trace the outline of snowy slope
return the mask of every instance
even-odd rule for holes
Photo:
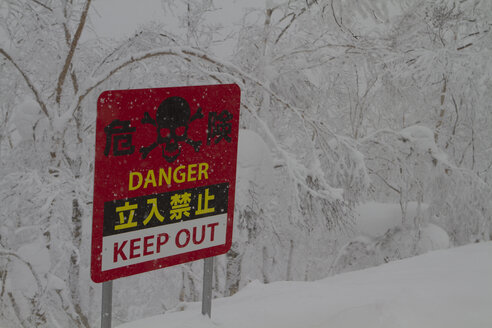
[[[379,267],[343,274],[314,282],[279,282],[266,285],[254,282],[233,296],[214,300],[211,320],[200,315],[200,303],[185,304],[184,311],[171,313],[121,325],[120,328],[151,328],[164,327],[169,328],[184,327],[203,328],[218,327],[251,328],[300,327],[307,328],[336,327],[393,328],[406,327],[433,328],[492,327],[492,242],[433,252],[424,255],[383,265]]]

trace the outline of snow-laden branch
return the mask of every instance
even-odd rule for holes
[[[144,52],[130,56],[117,62],[112,68],[96,77],[91,79],[89,85],[77,93],[74,98],[74,102],[68,111],[61,116],[58,127],[65,125],[87,95],[94,89],[107,80],[117,72],[130,65],[150,58],[159,57],[171,56],[179,58],[188,63],[195,61],[199,62],[208,63],[213,65],[224,73],[228,73],[239,78],[244,82],[249,81],[253,83],[268,93],[275,100],[294,113],[303,121],[305,121],[314,128],[318,128],[316,124],[317,120],[307,117],[303,110],[296,107],[291,104],[269,88],[266,83],[245,72],[237,66],[231,63],[222,60],[197,49],[189,47],[176,47],[167,47]]]
[[[288,173],[292,180],[301,186],[311,194],[312,196],[332,201],[337,199],[340,200],[342,199],[343,190],[339,189],[333,188],[325,181],[324,176],[317,176],[322,182],[322,186],[327,186],[327,188],[320,190],[314,189],[307,184],[305,179],[306,173],[305,167],[297,162],[292,155],[287,152],[280,144],[265,121],[258,116],[257,112],[252,109],[247,100],[242,99],[241,106],[247,109],[250,113],[258,122],[275,148],[282,158]],[[200,71],[220,83],[224,81],[232,81],[240,86],[241,89],[245,90],[244,81],[230,74],[207,70],[197,65],[195,67]],[[319,134],[320,130],[315,133]]]
[[[388,128],[383,128],[385,129],[380,129],[373,132],[364,137],[359,139],[359,142],[362,144],[369,142],[373,142],[381,135],[385,134],[387,135],[400,136],[400,134],[398,132]]]
[[[334,44],[328,43],[320,46],[308,48],[304,48],[296,49],[284,54],[280,55],[275,58],[273,58],[272,62],[277,62],[282,60],[289,59],[289,57],[301,54],[308,54],[313,53],[329,48],[337,48],[354,49],[358,48],[356,46],[348,44]]]
[[[197,49],[189,47],[175,47],[173,46],[147,51],[127,57],[117,62],[113,67],[91,79],[89,85],[79,91],[74,98],[74,102],[68,111],[63,114],[56,122],[55,127],[61,128],[65,126],[87,95],[118,72],[130,65],[152,58],[170,56],[178,58],[194,66],[200,71],[208,75],[220,83],[223,80],[231,80],[242,86],[248,82],[252,83],[267,93],[277,102],[295,114],[304,124],[309,126],[318,133],[322,131],[334,137],[339,137],[326,126],[320,127],[318,120],[308,117],[304,110],[291,105],[288,101],[270,89],[265,83],[233,64],[217,58]],[[264,121],[252,110],[247,106],[247,102],[243,101],[243,106],[249,110],[253,116],[258,122],[278,152],[285,161],[289,174],[293,180],[314,196],[320,198],[333,200],[342,198],[342,190],[330,187],[328,183],[323,183],[324,187],[320,190],[314,189],[307,184],[305,180],[306,173],[305,167],[296,162],[288,152],[280,146],[274,135]],[[211,71],[203,68],[203,63],[212,64],[218,71]]]
[[[36,283],[38,287],[39,295],[42,288],[42,286],[41,281],[35,270],[34,270],[32,266],[29,262],[25,260],[18,254],[14,252],[2,249],[0,249],[0,256],[11,257],[15,258],[16,259],[22,263],[27,266],[36,281]]]
[[[130,65],[150,58],[170,56],[175,57],[195,66],[204,73],[209,75],[217,81],[221,81],[220,76],[233,80],[238,84],[243,85],[247,82],[251,82],[265,91],[276,101],[286,108],[290,110],[304,122],[316,130],[321,129],[315,119],[308,118],[305,111],[294,106],[273,91],[263,82],[251,75],[245,72],[240,68],[233,64],[214,57],[202,51],[189,47],[168,47],[144,52],[130,56],[119,61],[111,68],[105,72],[90,80],[90,85],[80,90],[75,97],[74,102],[68,111],[63,114],[56,122],[55,127],[63,128],[88,94],[115,74]],[[293,163],[292,158],[279,144],[266,124],[254,111],[250,110],[253,116],[257,119],[267,135],[286,162],[288,170],[292,178],[310,192],[314,196],[326,199],[340,199],[341,195],[341,191],[333,188],[328,188],[325,190],[316,190],[308,186],[299,169],[299,163]],[[220,72],[211,72],[200,68],[199,64],[204,63],[212,64]]]
[[[75,112],[80,106],[82,102],[88,94],[116,73],[130,65],[150,58],[164,56],[180,56],[184,59],[186,56],[179,51],[174,50],[172,47],[168,49],[162,50],[149,51],[136,55],[130,56],[118,62],[114,67],[94,78],[89,78],[88,84],[74,96],[74,101],[68,110],[55,120],[54,128],[61,130],[71,118]]]
[[[308,185],[305,179],[306,174],[304,165],[298,163],[293,156],[289,154],[286,150],[282,148],[266,123],[259,117],[257,113],[248,106],[246,101],[242,100],[242,104],[259,123],[262,128],[263,129],[275,148],[284,160],[289,175],[295,182],[301,186],[313,196],[323,199],[327,199],[331,201],[343,199],[343,190],[330,187],[326,182],[325,184],[324,189],[318,190],[314,189]]]
[[[290,106],[287,102],[283,100],[261,82],[243,71],[235,65],[213,57],[202,51],[189,47],[176,47],[172,46],[143,52],[129,56],[119,61],[105,72],[98,75],[89,79],[86,83],[85,87],[80,89],[78,93],[74,96],[74,101],[67,112],[63,114],[58,118],[56,126],[63,127],[70,119],[74,113],[88,94],[116,73],[130,65],[145,60],[156,57],[161,57],[170,56],[179,58],[188,63],[194,61],[212,64],[217,68],[232,75],[236,75],[243,80],[249,80],[267,90],[271,94],[285,105]]]
[[[46,105],[43,100],[42,100],[39,92],[25,72],[24,72],[12,57],[2,48],[0,48],[0,54],[4,56],[17,70],[22,76],[27,85],[34,95],[38,104],[40,105],[41,109],[45,115],[49,118],[50,116]]]

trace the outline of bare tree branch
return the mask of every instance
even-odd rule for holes
[[[445,100],[447,89],[447,77],[443,75],[443,85],[440,97],[440,110],[438,120],[435,127],[434,137],[436,144],[437,144],[440,132],[440,128],[443,123],[443,119],[445,114]]]
[[[50,116],[46,105],[41,98],[39,91],[36,89],[34,85],[26,74],[12,58],[3,48],[0,48],[0,54],[2,54],[18,71],[21,74],[24,79],[26,83],[33,93],[44,114],[49,118]]]
[[[65,41],[67,46],[70,47],[71,39],[72,37],[69,30],[67,23],[68,19],[67,6],[67,2],[65,2],[63,10],[63,12],[65,20],[62,25],[63,25],[63,28],[65,36]],[[76,73],[73,68],[73,64],[72,66],[71,64],[72,68],[70,71],[70,74],[75,95],[78,91],[78,83]]]
[[[332,15],[336,24],[337,24],[342,32],[345,32],[346,29],[351,35],[354,39],[359,39],[359,37],[354,34],[350,29],[344,26],[342,21],[342,17],[340,17],[340,23],[338,20],[336,16],[334,7],[333,2],[333,0],[331,0],[331,4],[330,2],[331,7]]]
[[[63,12],[65,20],[63,23],[63,27],[64,31],[66,44],[70,47],[71,35],[67,25],[67,9],[66,7],[67,3],[64,4]]]
[[[59,76],[56,91],[56,101],[59,105],[62,91],[62,87],[66,78],[71,63],[79,40],[85,25],[86,20],[88,13],[89,8],[92,0],[87,0],[81,15],[78,26],[70,46],[70,48],[67,56],[62,70]]]
[[[451,95],[454,106],[456,115],[454,125],[452,131],[452,132],[446,143],[445,148],[446,149],[448,149],[449,146],[456,134],[457,125],[459,120],[459,113],[458,106],[455,99],[453,95]],[[461,106],[461,101],[460,103],[460,108]]]
[[[286,31],[290,28],[293,23],[298,16],[297,14],[291,13],[292,17],[290,21],[282,30],[278,36],[274,43],[277,44]],[[300,15],[305,11],[300,11],[302,12],[298,15]]]
[[[458,51],[462,50],[473,45],[473,43],[469,43],[465,45],[457,48],[457,52]]]
[[[339,29],[343,29],[341,24],[339,23],[335,13],[333,2],[333,0],[331,0],[331,4],[330,2],[331,7],[332,15],[336,24],[341,28]]]
[[[285,33],[292,25],[295,20],[300,16],[306,12],[313,4],[317,3],[317,1],[312,1],[310,2],[306,1],[306,3],[307,7],[303,7],[299,12],[300,13],[291,13],[283,17],[280,21],[284,19],[289,16],[293,16],[292,17],[290,21],[282,30],[278,36],[274,43],[277,44],[282,37]]]
[[[51,8],[37,0],[30,0],[37,4],[52,12],[53,10]]]
[[[380,175],[380,174],[373,170],[369,169],[368,170],[370,174],[374,174],[377,177],[389,188],[394,191],[398,194],[401,194],[401,191],[392,185]]]
[[[72,68],[70,75],[71,74],[72,85],[73,85],[75,95],[77,93],[79,89],[77,77],[75,72]]]

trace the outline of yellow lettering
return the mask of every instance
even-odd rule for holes
[[[162,186],[162,179],[163,181],[163,178],[166,183],[166,185],[171,185],[171,177],[172,179],[171,171],[171,167],[168,167],[167,170],[167,175],[163,168],[160,168],[159,173],[159,186]]]
[[[117,214],[118,212],[120,221],[118,225],[115,225],[114,230],[119,230],[123,229],[130,228],[137,226],[138,224],[137,222],[133,222],[135,211],[138,207],[138,206],[139,205],[135,204],[130,205],[129,202],[125,202],[124,206],[116,207],[116,212]],[[129,215],[127,221],[124,214],[124,212],[129,211]]]
[[[151,183],[153,187],[157,187],[156,179],[155,178],[154,172],[153,170],[149,170],[147,174],[147,176],[145,180],[144,187],[142,188],[147,188],[148,184]]]
[[[202,175],[205,176],[205,179],[208,179],[208,174],[207,172],[209,167],[208,163],[199,163],[199,169],[198,176],[198,180],[200,180],[202,179]]]
[[[138,172],[129,172],[129,180],[128,189],[131,191],[141,188],[169,186],[173,183],[178,183],[191,182],[204,179],[208,179],[209,175],[208,176],[209,164],[204,162],[202,163],[185,165],[181,165],[174,169],[172,167],[160,168],[158,170],[158,179],[156,179],[156,174],[153,169],[147,170],[145,180],[142,175],[146,173]]]
[[[197,164],[192,164],[188,166],[188,170],[187,181],[196,181],[196,175],[197,171],[196,170]]]
[[[178,183],[182,183],[184,182],[186,178],[186,174],[182,172],[180,173],[181,170],[185,168],[185,166],[181,165],[177,167],[173,173],[173,178],[174,182]],[[178,180],[178,173],[180,178]]]
[[[135,190],[141,187],[143,179],[143,177],[141,173],[139,172],[130,172],[129,179],[129,190]],[[138,181],[136,185],[134,183],[134,177],[138,177]]]
[[[195,213],[197,215],[209,213],[213,213],[215,210],[215,208],[209,208],[209,201],[214,200],[215,196],[209,194],[209,188],[205,188],[204,202],[202,202],[202,194],[199,194],[198,203],[198,208]]]

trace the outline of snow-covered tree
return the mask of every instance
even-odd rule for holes
[[[92,0],[8,0],[0,3],[0,205],[0,319],[18,326],[93,326],[99,321],[100,288],[89,280],[90,240],[96,97],[102,90],[236,82],[241,88],[241,125],[234,241],[230,253],[216,259],[214,288],[215,296],[233,294],[252,280],[270,281],[320,278],[330,273],[382,263],[400,256],[410,256],[426,250],[419,242],[431,222],[446,230],[455,245],[490,239],[491,211],[490,205],[492,164],[490,132],[492,127],[490,50],[492,43],[490,2],[477,0],[408,1],[304,0],[267,1],[264,7],[246,11],[239,34],[230,34],[206,18],[216,10],[213,0],[163,1],[164,15],[169,13],[179,21],[178,27],[168,25],[168,21],[149,23],[124,40],[80,40],[90,21]],[[114,314],[120,322],[175,308],[178,302],[197,301],[201,295],[201,263],[191,263],[115,281]],[[353,236],[352,208],[366,199],[399,203],[404,223],[375,241]],[[214,54],[214,43],[226,37],[237,45],[231,61]],[[407,212],[409,202],[417,202],[416,216]],[[394,250],[401,241],[407,249],[397,256]]]

